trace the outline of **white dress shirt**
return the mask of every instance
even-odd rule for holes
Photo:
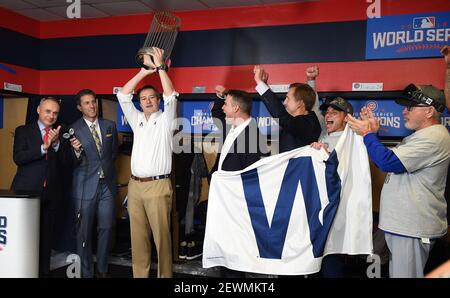
[[[222,170],[222,165],[225,158],[232,146],[234,142],[239,135],[249,124],[252,119],[250,116],[248,119],[239,125],[235,127],[232,127],[226,136],[220,155],[218,168],[218,172]]]
[[[176,113],[176,106],[178,93],[176,92],[167,97],[163,93],[164,107],[164,112],[160,111],[151,114],[148,120],[145,117],[144,113],[138,110],[132,102],[133,94],[125,94],[118,92],[117,96],[121,107],[126,118],[134,134],[131,161],[131,173],[137,177],[143,178],[161,175],[170,174],[172,163],[173,133],[173,123]]]

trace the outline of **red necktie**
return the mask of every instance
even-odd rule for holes
[[[44,143],[48,140],[49,134],[49,129],[47,126],[45,129],[45,133],[43,139],[43,143]]]
[[[43,139],[43,143],[46,143],[47,139],[48,141],[49,133],[49,129],[47,126],[45,129],[45,133]],[[46,186],[46,180],[45,178],[43,187],[45,188]],[[45,158],[47,161],[48,157],[48,154],[45,154]]]

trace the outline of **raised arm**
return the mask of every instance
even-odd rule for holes
[[[281,101],[273,92],[269,87],[267,83],[268,79],[268,74],[261,66],[257,65],[253,68],[255,84],[257,84],[255,89],[259,94],[268,111],[273,118],[279,119],[283,117],[289,117],[289,115],[285,109],[285,108]]]
[[[153,58],[155,62],[155,65],[160,77],[161,83],[163,88],[163,92],[166,97],[171,96],[175,91],[171,80],[167,72],[167,67],[165,67],[164,56],[164,50],[157,48],[153,47]]]
[[[224,142],[226,135],[226,116],[222,109],[222,108],[224,104],[225,96],[225,91],[226,91],[225,87],[219,85],[215,87],[216,93],[216,98],[215,98],[213,107],[211,109],[211,113],[213,121],[213,122],[216,126],[221,134],[222,138],[222,143]]]
[[[124,85],[117,95],[118,101],[129,124],[133,131],[134,131],[137,126],[139,112],[132,101],[133,97],[132,93],[140,81],[146,77],[146,76],[156,72],[155,65],[151,62],[151,58],[147,55],[144,55],[144,64],[150,67],[148,70],[141,68],[139,72]]]
[[[325,120],[323,115],[320,110],[319,99],[319,97],[316,88],[316,80],[319,74],[319,67],[315,65],[316,66],[311,66],[306,68],[305,72],[307,81],[306,83],[312,88],[314,89],[315,93],[316,96],[314,106],[313,104],[312,110],[316,115],[319,121],[321,128],[321,137],[325,136],[326,134]]]
[[[222,108],[224,104],[225,96],[224,94],[226,90],[225,87],[218,85],[215,89],[216,93],[216,97],[214,103],[214,104],[211,110],[212,117],[215,118],[219,119],[220,121],[224,123],[225,121],[225,114],[222,109]]]
[[[176,115],[177,98],[178,94],[175,90],[172,82],[167,72],[168,69],[164,61],[164,50],[154,47],[152,56],[155,64],[156,70],[158,72],[163,89],[164,109],[164,117],[171,128],[171,129],[175,129],[173,120],[175,119]]]

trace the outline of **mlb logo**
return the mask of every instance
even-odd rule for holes
[[[413,19],[413,29],[425,29],[434,28],[435,26],[435,17],[429,16],[431,17],[418,17]]]

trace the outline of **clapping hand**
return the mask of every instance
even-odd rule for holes
[[[367,107],[363,107],[361,110],[360,115],[361,115],[361,119],[357,119],[352,116],[353,115],[348,114],[347,117],[347,122],[349,126],[353,131],[359,135],[364,136],[368,133],[372,132],[376,132],[378,131],[380,127],[379,120],[375,118],[371,110],[370,111]]]
[[[59,126],[55,129],[51,129],[49,130],[48,137],[46,141],[43,145],[43,149],[47,151],[49,147],[53,145],[57,145],[59,142],[59,135],[61,128],[61,126]]]
[[[361,115],[361,119],[369,121],[370,129],[371,132],[375,132],[379,130],[380,126],[380,122],[379,119],[376,118],[373,113],[369,108],[365,107],[362,107],[360,115]]]

